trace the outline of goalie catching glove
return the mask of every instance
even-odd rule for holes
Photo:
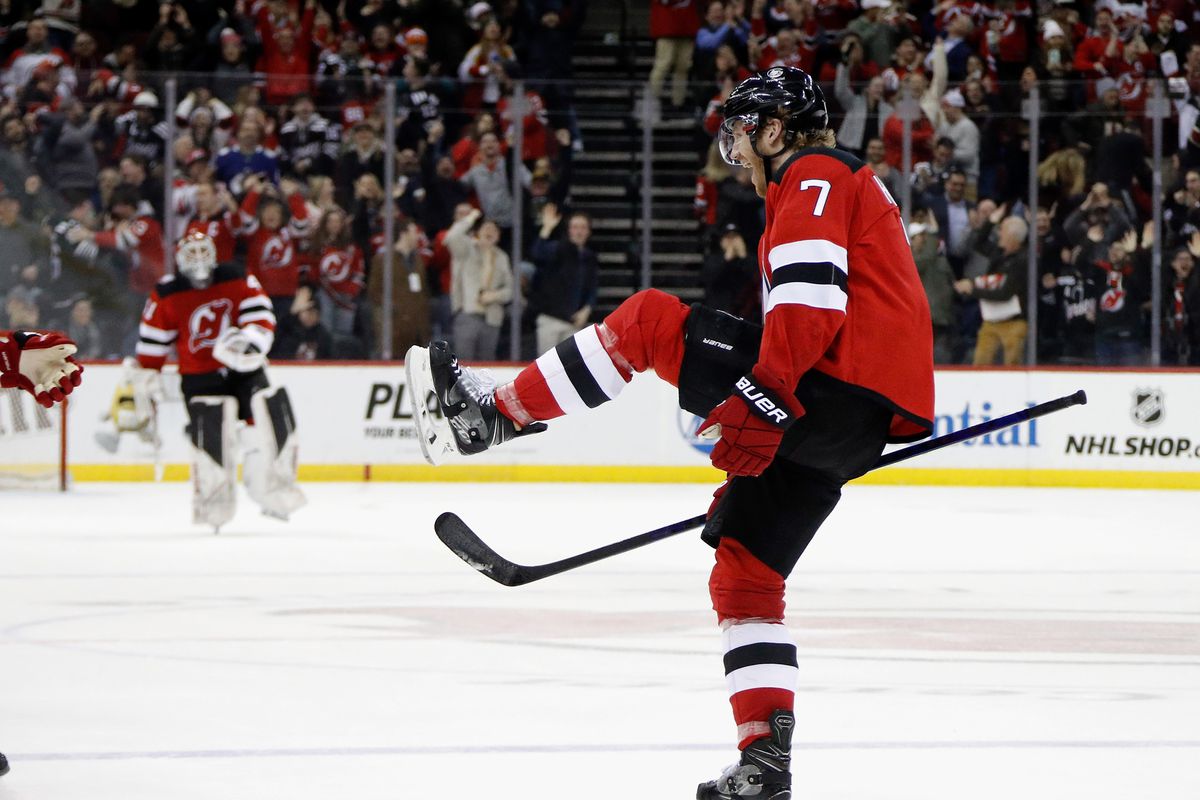
[[[59,333],[15,332],[0,334],[0,388],[20,388],[33,394],[39,404],[48,408],[59,402],[81,382],[82,367],[72,358],[77,349],[74,342]]]
[[[221,332],[213,346],[213,358],[235,372],[252,372],[263,367],[266,362],[266,353],[242,327],[230,326]]]
[[[804,412],[804,408],[794,396],[791,389],[756,365],[749,375],[739,378],[730,397],[715,408],[699,427],[699,435],[706,438],[720,438],[710,455],[714,466],[734,476],[758,476],[771,463],[787,430]]]

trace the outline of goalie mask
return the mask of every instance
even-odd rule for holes
[[[180,241],[176,254],[177,271],[187,279],[192,286],[199,289],[206,288],[211,282],[213,272],[217,265],[217,252],[213,240],[203,232],[193,231]]]

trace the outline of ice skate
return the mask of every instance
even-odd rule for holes
[[[430,464],[437,465],[457,455],[474,455],[516,437],[545,430],[545,424],[537,423],[518,430],[513,422],[498,411],[495,400],[496,381],[486,372],[460,366],[446,342],[432,342],[429,348],[411,347],[405,358],[407,377],[414,404],[414,417],[423,454]],[[430,393],[436,398],[438,414],[430,409],[427,400]]]
[[[770,722],[771,736],[753,742],[744,749],[738,762],[726,768],[718,779],[698,785],[696,800],[741,800],[748,797],[757,800],[791,800],[790,746],[794,725],[794,717],[791,711],[780,710],[773,713]]]

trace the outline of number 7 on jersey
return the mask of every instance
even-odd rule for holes
[[[831,187],[830,182],[822,179],[808,179],[802,181],[800,185],[800,190],[805,191],[815,188],[819,190],[819,194],[814,208],[813,215],[817,217],[822,216],[828,197]]]

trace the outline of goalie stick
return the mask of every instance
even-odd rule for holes
[[[520,586],[636,549],[702,526],[708,515],[703,514],[589,551],[557,561],[538,565],[521,565],[502,557],[489,546],[456,514],[446,511],[435,520],[435,531],[439,539],[460,558],[473,568],[504,586]],[[1083,389],[1074,393],[995,419],[956,431],[883,455],[871,470],[885,467],[939,449],[1013,426],[1076,405],[1086,404],[1087,399]]]

